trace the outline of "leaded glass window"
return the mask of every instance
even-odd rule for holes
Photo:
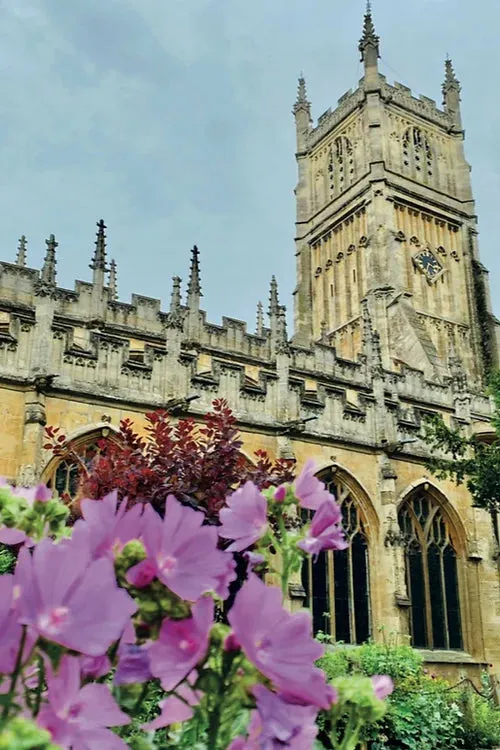
[[[304,564],[302,574],[302,582],[307,595],[305,605],[312,611],[314,632],[322,631],[332,636],[335,641],[349,643],[361,643],[369,639],[371,626],[370,622],[368,544],[364,522],[354,496],[336,472],[329,472],[319,477],[334,496],[341,507],[343,518],[343,526],[349,546],[346,550],[322,552],[314,562],[310,557]]]
[[[412,643],[414,647],[441,649],[462,649],[462,640],[459,593],[457,555],[448,525],[441,509],[426,492],[419,492],[404,503],[399,513],[399,525],[405,541],[405,556],[407,583],[411,604],[411,625]]]
[[[68,459],[63,459],[59,462],[48,483],[47,483],[61,498],[68,499],[74,499],[77,495],[80,479],[81,467],[75,459],[72,458]],[[99,451],[97,443],[93,441],[78,447],[75,447],[75,451],[80,457],[84,465],[89,468],[94,458]]]

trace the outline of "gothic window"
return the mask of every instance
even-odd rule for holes
[[[399,525],[405,541],[405,557],[407,584],[411,605],[411,623],[412,645],[418,648],[451,649],[462,649],[462,639],[458,576],[457,553],[448,525],[441,509],[426,492],[422,491],[414,495],[404,503],[399,513]]]
[[[336,193],[340,193],[352,183],[355,171],[354,164],[354,150],[351,142],[346,136],[341,136],[336,138],[330,151],[328,168],[329,176],[329,185],[331,194]]]
[[[418,127],[409,127],[403,135],[402,143],[403,147],[403,163],[406,172],[418,179],[427,179],[431,177],[433,173],[433,153],[429,141],[424,133]]]
[[[302,582],[307,595],[305,605],[312,612],[314,633],[321,631],[331,635],[335,641],[349,643],[362,643],[370,637],[370,625],[368,543],[364,523],[356,499],[337,472],[329,471],[319,477],[339,502],[343,517],[343,526],[349,546],[346,550],[322,552],[315,563],[311,558],[305,561],[302,572]]]
[[[81,462],[73,455],[69,455],[68,458],[61,457],[56,463],[52,465],[46,484],[63,499],[67,501],[75,499],[78,493],[80,474],[83,463],[89,469],[93,460],[100,450],[100,446],[102,439],[108,439],[108,432],[107,428],[103,428],[100,432],[91,434],[77,440],[71,444],[71,449],[79,458]]]

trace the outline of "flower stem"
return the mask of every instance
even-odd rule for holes
[[[133,716],[137,714],[139,709],[143,702],[148,692],[150,682],[146,681],[143,685],[141,692],[137,700],[132,709],[131,714]]]
[[[23,654],[27,636],[27,627],[25,624],[22,629],[22,633],[18,652],[14,669],[11,680],[10,688],[7,696],[7,700],[4,706],[0,719],[0,730],[3,729],[7,722],[11,705],[15,694],[18,679],[21,671]]]
[[[280,514],[278,518],[278,522],[281,540],[281,545],[280,545],[282,557],[282,562],[281,585],[283,597],[287,597],[288,593],[289,563],[289,559],[287,539],[287,532],[285,522],[282,514]]]
[[[215,698],[215,705],[212,711],[209,712],[209,724],[207,734],[208,746],[211,750],[217,750],[219,737],[221,726],[222,711],[230,690],[236,664],[235,653],[224,653],[222,660],[220,693]]]
[[[45,667],[43,658],[39,655],[39,674],[34,710],[34,716],[36,717],[38,714],[40,709],[42,692],[45,679]]]
[[[344,732],[343,740],[339,746],[339,750],[356,750],[359,734],[362,726],[362,722],[356,720],[354,709],[351,710],[348,722]]]

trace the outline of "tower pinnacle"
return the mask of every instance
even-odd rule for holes
[[[199,306],[199,299],[202,295],[201,289],[199,255],[199,251],[196,245],[194,245],[191,252],[191,260],[190,271],[187,290],[187,301],[188,307],[193,308]]]
[[[312,121],[311,114],[311,105],[307,98],[306,84],[302,72],[298,80],[297,96],[292,111],[295,119],[297,144],[297,152],[303,152],[306,143],[307,135],[310,129]]]
[[[379,44],[380,38],[376,33],[372,15],[372,10],[371,1],[367,0],[365,16],[362,36],[359,43],[359,50],[361,55],[361,59],[365,64],[365,68],[371,66],[377,65],[377,61],[380,56]]]
[[[54,234],[51,234],[49,238],[45,241],[47,248],[43,266],[41,272],[41,281],[46,284],[55,286],[56,282],[56,250],[58,243],[56,242]]]
[[[117,269],[116,262],[113,258],[110,263],[109,276],[109,296],[111,301],[115,301],[118,297],[117,288]]]
[[[278,316],[280,308],[279,301],[278,289],[278,285],[275,277],[273,274],[271,281],[270,287],[269,306],[269,317]]]
[[[443,104],[445,111],[452,119],[456,127],[462,129],[460,101],[461,86],[454,70],[452,61],[447,55],[445,62],[445,77],[442,88],[443,96]]]
[[[106,271],[106,238],[105,234],[106,226],[103,219],[96,223],[98,228],[95,246],[95,250],[90,268],[95,271],[99,270]]]
[[[27,244],[25,235],[22,235],[19,240],[19,244],[17,250],[16,261],[16,265],[22,267],[26,267],[26,244]]]
[[[263,307],[262,302],[259,301],[257,307],[256,330],[256,336],[263,336],[264,320]]]
[[[456,90],[460,92],[461,88],[460,83],[455,73],[452,60],[448,55],[445,60],[445,80],[443,84],[443,94],[446,95],[451,89]]]
[[[306,82],[302,72],[298,80],[297,92],[297,96],[295,104],[294,103],[293,114],[296,115],[301,109],[306,110],[309,114],[310,110],[310,103],[307,98]]]
[[[176,314],[180,313],[181,309],[181,290],[180,292],[181,279],[178,275],[172,278],[173,283],[172,288],[170,307],[170,312]]]

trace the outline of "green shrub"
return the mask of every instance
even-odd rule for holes
[[[463,714],[464,738],[465,747],[475,750],[479,748],[493,748],[500,744],[500,709],[494,705],[492,701],[482,697],[471,690],[463,691],[460,697],[460,702]]]
[[[13,573],[15,567],[16,557],[13,553],[10,548],[5,545],[0,544],[0,575],[9,573]]]
[[[451,700],[443,690],[425,692],[432,680],[424,678],[420,685],[420,692],[407,692],[400,688],[389,702],[389,709],[383,720],[373,727],[366,739],[371,741],[371,750],[396,749],[403,748],[410,750],[451,750],[462,746],[462,713],[456,701]]]
[[[319,660],[318,664],[325,672],[330,680],[341,675],[355,673],[360,673],[367,676],[379,675],[381,674],[390,676],[396,684],[400,681],[423,673],[423,663],[421,655],[417,651],[406,645],[392,645],[369,642],[361,646],[355,647],[339,645],[330,650]]]
[[[395,682],[395,690],[388,700],[388,710],[383,719],[369,727],[363,737],[371,750],[454,750],[458,748],[491,748],[500,743],[500,709],[496,708],[491,699],[481,697],[469,689],[453,690],[446,680],[427,676],[424,670],[421,654],[407,645],[369,642],[361,646],[352,647],[341,644],[329,648],[318,663],[331,681],[344,674],[361,674],[367,676],[387,673]]]

